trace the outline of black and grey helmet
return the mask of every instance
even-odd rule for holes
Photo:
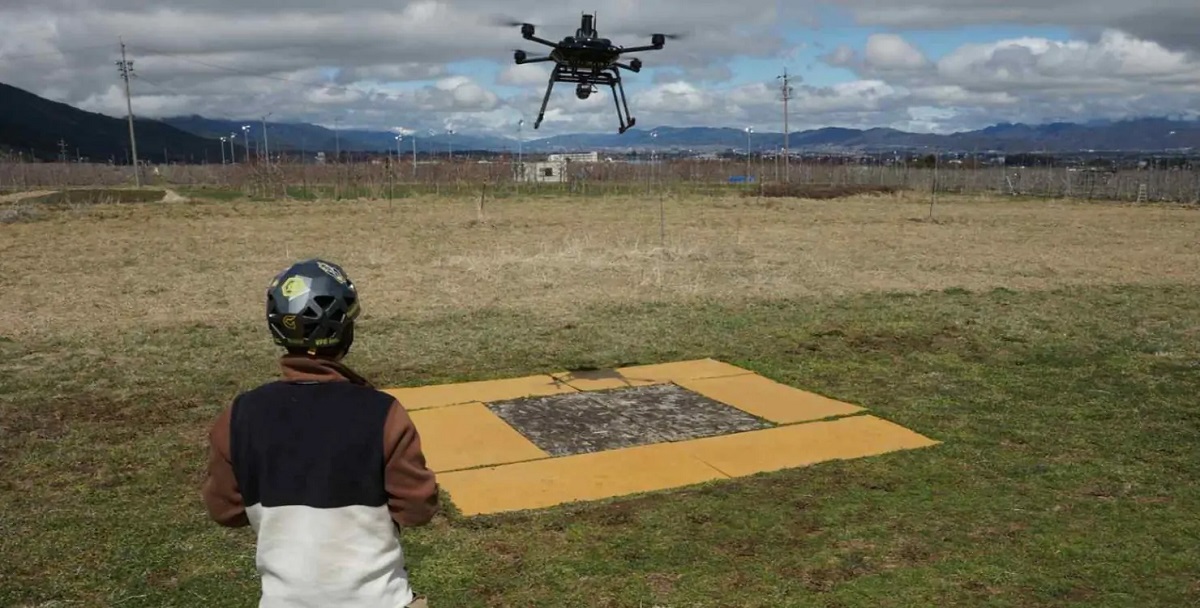
[[[276,344],[292,350],[327,351],[347,348],[353,339],[353,323],[360,313],[357,290],[340,265],[318,259],[311,259],[296,263],[275,277],[267,291],[266,309],[268,324]]]

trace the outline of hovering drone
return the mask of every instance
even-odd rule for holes
[[[576,84],[576,97],[581,100],[587,100],[592,93],[597,91],[596,85],[608,86],[612,89],[620,123],[619,133],[623,134],[637,122],[630,114],[619,70],[624,69],[635,73],[640,72],[643,63],[636,57],[623,64],[620,60],[621,54],[662,49],[667,38],[676,39],[681,36],[668,34],[652,34],[650,45],[625,48],[614,44],[608,39],[599,37],[595,27],[595,15],[583,14],[581,24],[574,36],[569,36],[556,43],[536,36],[534,24],[505,21],[504,25],[520,25],[523,38],[551,47],[552,51],[547,56],[530,58],[524,50],[515,50],[514,57],[516,64],[555,62],[534,128],[538,128],[542,121],[555,82]]]

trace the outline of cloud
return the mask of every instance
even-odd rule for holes
[[[757,130],[780,129],[782,106],[774,69],[758,81],[740,68],[742,59],[788,67],[795,77],[790,122],[794,128],[831,126],[916,128],[946,131],[1012,120],[1034,122],[1173,113],[1194,109],[1200,83],[1200,11],[1193,0],[1158,0],[1151,5],[1110,0],[1014,0],[998,5],[965,0],[914,0],[901,6],[885,0],[745,0],[735,3],[701,3],[689,1],[568,0],[548,8],[543,1],[513,0],[500,7],[486,0],[342,0],[334,4],[316,0],[292,0],[280,9],[267,0],[161,0],[148,9],[144,0],[6,0],[0,8],[0,81],[89,110],[124,116],[124,96],[113,62],[119,57],[118,37],[123,37],[136,67],[134,110],[141,117],[181,114],[250,118],[273,112],[278,119],[390,129],[397,121],[419,131],[449,126],[510,134],[520,117],[531,127],[545,91],[551,64],[513,65],[513,48],[539,54],[547,48],[522,39],[517,29],[494,25],[496,12],[538,24],[538,34],[554,39],[575,31],[581,11],[596,12],[601,33],[622,45],[644,44],[654,32],[687,33],[661,50],[640,53],[644,72],[625,76],[630,109],[642,128],[660,125],[754,125]],[[572,85],[556,84],[539,136],[566,131],[616,131],[615,106],[606,86],[587,100],[576,100]],[[935,55],[922,51],[921,30],[999,24],[1061,27],[1075,33],[1069,42],[1032,36],[981,40]],[[819,7],[847,10],[858,23],[882,29],[857,45],[840,44],[836,37],[797,43],[797,28],[821,28]],[[814,84],[819,74],[803,74],[815,49],[824,63],[852,72],[854,80],[824,86]]]
[[[837,4],[851,11],[860,24],[892,28],[917,29],[951,28],[973,25],[1009,25],[1044,26],[1049,25],[1092,30],[1121,30],[1138,39],[1154,42],[1166,49],[1200,51],[1200,38],[1195,35],[1200,29],[1200,11],[1195,0],[1154,0],[1150,2],[1130,2],[1126,0],[1009,0],[1001,3],[981,2],[974,0],[915,0],[899,4],[891,0],[837,0]]]
[[[904,71],[919,70],[928,66],[929,62],[923,54],[906,40],[897,34],[874,34],[868,37],[864,55],[864,67],[876,71]]]

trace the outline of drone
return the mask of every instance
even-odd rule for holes
[[[523,38],[553,48],[548,55],[530,58],[524,50],[515,50],[514,55],[515,63],[519,65],[528,63],[555,62],[534,128],[538,128],[542,121],[555,83],[576,84],[576,95],[579,100],[585,100],[598,90],[596,85],[609,86],[612,90],[620,124],[619,133],[623,134],[637,122],[630,114],[621,78],[620,68],[636,73],[641,71],[642,61],[634,57],[626,63],[620,61],[622,54],[663,49],[666,39],[679,39],[680,35],[659,33],[651,35],[651,45],[628,47],[615,46],[608,38],[600,38],[595,27],[596,15],[582,14],[581,23],[574,36],[565,37],[558,43],[535,36],[535,26],[531,24],[505,21],[504,25],[520,25]]]

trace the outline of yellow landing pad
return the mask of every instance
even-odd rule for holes
[[[867,413],[864,408],[781,384],[744,369],[711,359],[583,372],[567,372],[510,379],[385,390],[408,408],[419,432],[429,465],[460,511],[467,516],[550,507],[571,502],[603,499],[815,464],[826,461],[867,457],[895,451],[928,447],[941,443]],[[695,439],[555,457],[548,454],[490,410],[487,403],[514,399],[671,383],[773,423],[773,428]]]

